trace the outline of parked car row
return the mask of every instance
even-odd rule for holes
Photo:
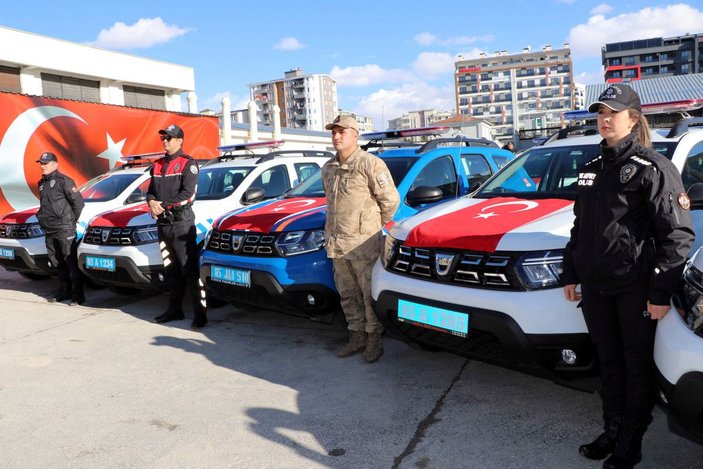
[[[402,202],[387,227],[383,254],[374,267],[372,289],[376,311],[389,333],[432,349],[441,349],[547,377],[567,386],[595,390],[597,365],[581,312],[563,297],[559,280],[564,248],[569,239],[579,168],[597,155],[600,138],[596,132],[567,130],[517,156],[489,141],[459,137],[434,139],[422,144],[396,143],[391,139],[420,134],[434,134],[447,130],[438,128],[361,135],[376,142],[370,148],[388,165]],[[274,151],[264,155],[251,154],[262,143],[219,148],[224,156],[202,164],[194,209],[201,251],[201,277],[211,299],[241,305],[254,305],[315,318],[339,310],[339,299],[333,280],[332,265],[324,250],[325,199],[319,170],[332,153]],[[148,168],[134,164],[87,183],[82,190],[85,198],[118,174],[135,174],[132,182],[110,196],[115,202],[82,218],[83,234],[78,251],[80,268],[91,281],[125,292],[137,288],[166,289],[156,227],[142,201],[148,182]],[[703,305],[703,254],[693,257],[671,311],[658,327],[655,354],[662,392],[674,422],[691,438],[703,438]],[[695,229],[703,237],[703,130],[692,127],[702,120],[685,119],[666,132],[652,132],[653,148],[674,162],[690,195]],[[42,263],[43,234],[28,210],[0,218],[0,266],[31,276],[50,274]]]

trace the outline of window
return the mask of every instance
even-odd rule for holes
[[[696,183],[703,183],[703,142],[700,142],[692,148],[687,159],[682,172],[682,180],[687,191],[690,187],[690,186]]]
[[[610,65],[613,66],[617,66],[621,65],[621,61],[620,58],[613,58],[612,60],[611,58]]]
[[[11,67],[1,66],[0,64],[0,91],[3,91],[15,93],[21,93],[20,76],[20,69]]]
[[[669,66],[663,65],[660,68],[660,72],[661,74],[670,73]]]
[[[252,167],[226,168],[205,168],[200,171],[198,178],[196,200],[217,200],[225,198],[234,192],[253,168]]]
[[[129,173],[127,174],[108,174],[101,176],[86,184],[88,188],[83,188],[81,192],[83,199],[90,202],[100,202],[113,200],[121,193],[141,175],[137,173]],[[145,180],[147,189],[149,180]]]
[[[70,77],[41,73],[43,96],[49,97],[88,102],[100,102],[99,97],[99,81],[88,80]]]
[[[298,179],[298,184],[304,180],[320,171],[320,169],[318,165],[314,163],[295,163],[295,168]]]
[[[458,188],[456,172],[450,156],[446,156],[434,160],[429,163],[421,170],[411,186],[410,190],[423,186],[435,187],[441,189],[443,193],[443,199],[456,197]]]
[[[482,155],[462,155],[462,163],[468,178],[468,187],[471,189],[475,189],[482,183],[491,176],[492,172],[490,166]]]
[[[277,197],[281,195],[289,189],[290,189],[290,180],[285,165],[279,165],[266,170],[260,174],[252,184],[251,187],[256,187],[264,189],[265,196],[263,197],[266,199]]]
[[[686,63],[681,65],[681,72],[682,74],[686,74],[690,73],[690,64]]]
[[[681,52],[681,60],[690,60],[691,56],[691,51],[689,50],[684,50],[682,51]]]
[[[643,62],[653,62],[654,59],[653,55],[645,55],[643,58]]]
[[[147,88],[124,85],[123,87],[125,106],[157,110],[165,110],[165,92],[162,90],[151,89]]]
[[[627,56],[629,57],[624,57],[624,61],[623,59],[624,65],[630,66],[631,65],[635,65],[635,58],[632,56]]]
[[[627,70],[623,70],[623,77],[626,78],[632,78],[636,77],[636,70],[632,69],[625,69]]]

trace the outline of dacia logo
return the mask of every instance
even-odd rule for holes
[[[437,274],[441,276],[444,276],[448,274],[452,265],[455,255],[453,254],[446,254],[436,253],[435,258],[435,266]]]
[[[103,229],[101,232],[101,239],[103,243],[106,243],[109,237],[110,231],[109,229]]]

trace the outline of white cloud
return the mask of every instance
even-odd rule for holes
[[[369,64],[361,66],[353,66],[342,68],[335,65],[329,74],[337,81],[338,86],[363,87],[383,83],[395,83],[414,80],[415,76],[411,72],[401,69],[385,69],[375,64]]]
[[[116,22],[111,28],[101,30],[96,40],[89,44],[100,47],[111,49],[130,49],[147,48],[157,44],[161,44],[166,43],[175,38],[183,35],[193,30],[188,28],[181,28],[177,26],[167,24],[159,17],[154,18],[142,18],[132,25],[128,25],[121,22]]]
[[[574,58],[594,57],[600,56],[602,44],[646,38],[674,36],[703,30],[703,12],[686,4],[675,4],[662,7],[649,7],[633,13],[627,13],[607,18],[601,14],[591,16],[585,24],[580,24],[571,28],[568,41],[570,43]]]
[[[423,52],[418,55],[412,66],[417,75],[423,79],[431,79],[442,75],[451,76],[454,68],[455,57],[448,53],[430,52]]]
[[[473,44],[477,42],[491,42],[495,37],[491,34],[487,34],[478,36],[459,36],[447,38],[440,38],[433,34],[426,32],[415,35],[413,39],[416,44],[425,46],[432,45],[451,46]]]
[[[397,88],[387,89],[380,89],[362,98],[356,107],[355,112],[373,118],[374,128],[380,130],[386,129],[388,120],[400,117],[409,111],[414,110],[435,108],[441,110],[455,110],[454,86],[436,87],[423,82],[406,83]]]
[[[278,43],[273,46],[274,49],[285,50],[297,50],[301,49],[306,46],[300,42],[297,38],[293,37],[286,37],[281,39]]]
[[[460,52],[455,56],[456,60],[469,60],[479,58],[481,53],[487,52],[487,51],[476,48],[474,48],[467,51]]]
[[[598,5],[591,9],[590,14],[593,15],[603,15],[608,13],[612,11],[613,9],[614,8],[610,5],[606,3],[602,3]]]

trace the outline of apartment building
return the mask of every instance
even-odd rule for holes
[[[339,114],[344,115],[350,115],[354,117],[357,122],[359,129],[360,135],[366,132],[370,132],[374,130],[372,118],[365,116],[360,115],[351,111],[339,109]]]
[[[416,128],[431,126],[438,121],[450,118],[455,115],[454,112],[434,109],[426,109],[424,110],[420,110],[410,111],[402,116],[388,121],[389,125],[389,130],[396,130]]]
[[[563,113],[574,108],[574,97],[573,69],[570,49],[568,43],[561,49],[552,49],[551,45],[546,45],[539,51],[532,51],[530,47],[524,48],[520,54],[509,54],[506,50],[496,52],[490,56],[484,52],[476,59],[465,60],[460,55],[455,64],[455,88],[457,114],[482,118],[494,124],[496,132],[496,138],[512,136],[523,130],[558,128],[564,123]]]
[[[250,98],[257,103],[257,120],[263,125],[273,125],[274,105],[278,106],[280,114],[282,127],[323,131],[325,125],[336,117],[338,111],[336,81],[328,75],[322,74],[315,74],[305,75],[302,69],[298,68],[285,72],[283,79],[249,84]]]
[[[57,39],[0,26],[0,43],[10,46],[0,48],[0,91],[107,104],[177,112],[183,112],[181,95],[186,92],[188,112],[197,113],[197,99],[194,91],[195,81],[193,68]]]
[[[672,76],[692,74],[703,72],[703,33],[664,38],[653,38],[605,44],[601,49],[605,81],[609,83]]]

